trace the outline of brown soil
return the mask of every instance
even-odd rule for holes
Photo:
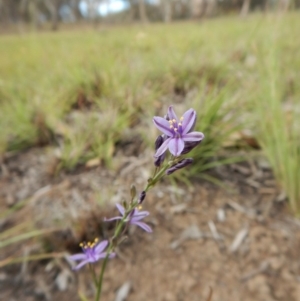
[[[172,185],[168,182],[162,183],[149,192],[143,207],[151,213],[147,221],[154,229],[152,235],[131,227],[127,238],[117,251],[117,257],[109,262],[104,281],[103,300],[115,300],[121,288],[130,288],[126,300],[132,301],[151,300],[157,301],[206,300],[211,286],[213,290],[213,301],[269,301],[273,300],[288,301],[300,301],[300,223],[287,213],[286,204],[278,189],[267,166],[254,162],[218,169],[217,173],[230,188],[230,192],[207,182],[195,180],[190,187]],[[134,183],[141,190],[151,170],[151,154],[146,151],[139,158],[119,156],[114,172],[105,170],[101,167],[83,168],[79,171],[54,177],[51,172],[55,159],[46,149],[34,149],[27,152],[4,159],[1,167],[0,192],[0,205],[1,211],[27,198],[27,204],[12,216],[0,221],[0,233],[16,224],[26,220],[31,221],[40,229],[55,227],[62,229],[44,238],[27,241],[1,249],[0,260],[23,255],[32,255],[47,251],[77,253],[80,240],[109,236],[113,225],[102,224],[103,217],[117,214],[113,204],[129,197],[129,184]],[[78,292],[92,300],[95,293],[87,267],[75,273],[64,256],[58,258],[3,266],[0,270],[0,300],[9,301],[20,300],[24,301],[47,300],[73,301],[80,300]]]

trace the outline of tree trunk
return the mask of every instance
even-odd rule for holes
[[[39,10],[37,6],[37,1],[35,0],[29,0],[28,7],[28,11],[31,25],[32,25],[34,29],[36,29],[41,26],[39,19]]]
[[[44,3],[51,16],[52,28],[52,30],[57,30],[58,28],[58,9],[56,1],[46,0],[44,0]]]
[[[205,10],[205,15],[206,17],[210,17],[213,16],[214,12],[215,12],[216,6],[217,5],[216,0],[207,0],[207,4]]]
[[[75,18],[75,22],[80,21],[83,17],[79,8],[79,6],[80,0],[71,0],[70,3],[70,9],[71,9],[73,14]]]
[[[138,0],[139,14],[140,21],[143,23],[147,23],[148,21],[148,19],[146,13],[145,1],[143,0]]]
[[[265,0],[264,5],[264,7],[263,8],[265,13],[268,13],[270,9],[269,4],[269,0]]]
[[[290,0],[279,0],[278,7],[280,13],[286,13],[288,11],[290,3]]]
[[[136,9],[135,9],[136,7],[134,5],[134,1],[132,0],[128,0],[129,4],[129,12],[128,19],[130,23],[132,23],[136,15]]]
[[[163,19],[165,23],[168,23],[172,21],[172,5],[171,1],[173,0],[165,0],[162,2],[163,6]]]
[[[5,26],[8,23],[10,23],[11,18],[8,6],[7,7],[7,3],[6,3],[2,0],[0,0],[0,20]]]
[[[191,0],[191,17],[194,18],[200,18],[204,16],[206,9],[206,1],[208,0]]]
[[[4,25],[18,22],[20,18],[20,13],[19,15],[18,7],[19,3],[15,1],[9,0],[0,0],[0,22],[4,24]]]
[[[240,13],[240,16],[243,18],[247,17],[247,14],[248,16],[250,6],[251,0],[244,0],[243,3]]]

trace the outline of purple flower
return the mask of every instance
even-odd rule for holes
[[[76,254],[69,257],[70,260],[75,261],[81,261],[73,270],[77,270],[89,263],[94,263],[101,259],[106,257],[108,253],[104,252],[103,252],[107,245],[108,245],[108,241],[106,240],[98,244],[98,239],[95,239],[94,242],[82,243],[80,245],[82,249],[83,253]],[[111,253],[110,255],[109,253],[109,258],[113,258],[115,255],[115,253]]]
[[[147,232],[151,233],[152,231],[151,227],[149,226],[145,223],[140,221],[141,220],[150,214],[149,213],[148,211],[140,211],[136,208],[129,213],[125,220],[127,222],[130,224],[139,226],[140,227]],[[126,212],[125,208],[119,204],[116,204],[117,209],[118,209],[122,216],[114,217],[109,219],[105,219],[105,221],[109,221],[118,220],[123,218]]]
[[[196,110],[190,109],[184,113],[184,115],[179,119],[178,119],[171,105],[168,109],[168,113],[169,121],[161,117],[155,116],[153,119],[155,126],[168,137],[162,144],[156,152],[154,156],[156,158],[161,156],[168,148],[172,155],[176,156],[176,157],[180,155],[184,149],[185,145],[185,142],[196,142],[200,141],[204,138],[204,134],[200,132],[192,131],[194,128],[196,120]]]

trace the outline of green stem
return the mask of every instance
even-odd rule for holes
[[[114,241],[119,235],[121,231],[124,224],[124,222],[127,217],[127,215],[124,215],[124,216],[118,225],[116,229],[113,237],[110,242],[107,252],[107,254],[103,262],[102,266],[101,271],[98,282],[96,282],[97,284],[97,292],[96,296],[95,301],[99,301],[101,296],[103,279],[104,273],[109,257],[114,245]]]
[[[100,299],[102,288],[103,278],[105,269],[108,261],[109,255],[109,254],[108,252],[103,262],[100,275],[99,280],[99,285],[97,285],[97,292],[95,301],[99,301]]]
[[[96,276],[94,267],[90,264],[89,263],[89,268],[91,272],[93,279],[94,282],[96,287],[98,287],[97,278]]]
[[[152,179],[147,185],[144,191],[146,192],[158,182],[164,175],[167,169],[171,166],[172,166],[173,162],[172,161],[167,164],[161,169],[159,171]]]

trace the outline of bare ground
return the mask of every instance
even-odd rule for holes
[[[268,166],[255,161],[219,169],[215,171],[231,191],[200,180],[193,180],[191,187],[171,185],[168,181],[161,183],[148,193],[143,207],[151,213],[147,221],[153,228],[152,235],[132,227],[126,240],[117,250],[117,257],[109,262],[104,281],[103,300],[117,300],[117,294],[123,291],[128,301],[152,300],[157,301],[206,300],[210,286],[213,290],[213,301],[272,301],[300,301],[300,222],[289,215],[284,197],[276,185]],[[0,270],[0,300],[8,301],[21,300],[25,301],[46,300],[74,301],[80,300],[79,293],[86,295],[92,301],[95,291],[87,268],[74,273],[64,254],[78,252],[78,242],[83,240],[108,237],[113,225],[103,224],[103,217],[117,214],[113,204],[129,197],[129,185],[134,182],[140,190],[150,175],[151,165],[151,154],[146,151],[139,158],[119,156],[114,173],[99,166],[91,168],[82,167],[71,173],[55,176],[52,169],[56,162],[50,149],[33,149],[24,153],[5,157],[1,165],[0,192],[0,207],[2,211],[26,199],[26,205],[16,213],[0,221],[0,233],[23,221],[31,222],[39,229],[59,228],[59,230],[43,238],[25,241],[1,249],[0,260],[18,256],[52,252],[60,255],[55,258],[2,266]]]

